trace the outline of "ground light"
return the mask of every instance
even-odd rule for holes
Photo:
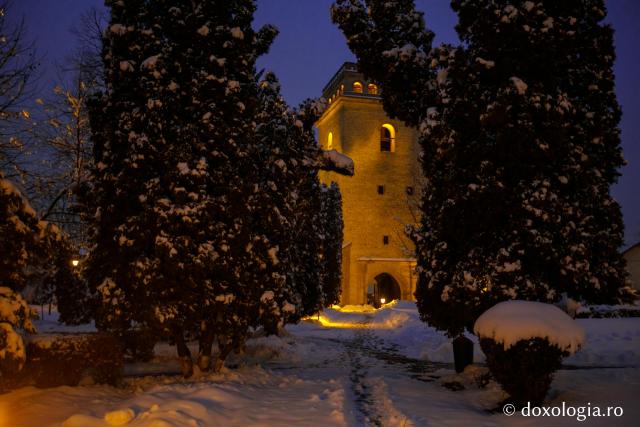
[[[380,301],[381,304],[385,304],[386,300],[385,298],[381,298]]]

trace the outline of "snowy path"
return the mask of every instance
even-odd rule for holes
[[[411,425],[410,416],[402,413],[393,406],[392,400],[388,394],[385,378],[401,376],[428,382],[434,379],[428,379],[428,374],[434,372],[443,367],[451,367],[447,364],[437,363],[409,358],[399,353],[396,345],[389,343],[377,336],[370,328],[372,317],[367,315],[366,320],[360,324],[363,326],[355,331],[353,339],[344,342],[350,364],[350,371],[349,376],[356,408],[358,412],[357,419],[360,425],[374,426],[401,425]]]

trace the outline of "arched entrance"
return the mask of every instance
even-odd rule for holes
[[[388,303],[394,300],[397,300],[401,298],[401,289],[394,277],[387,273],[378,274],[374,279],[374,284],[368,288],[368,301],[378,308],[383,303]]]

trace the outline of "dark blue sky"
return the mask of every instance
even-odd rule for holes
[[[284,96],[290,104],[296,105],[305,98],[319,96],[322,88],[342,63],[353,58],[340,31],[329,20],[329,10],[332,0],[258,0],[258,11],[256,15],[256,26],[271,22],[281,30],[269,54],[259,60],[259,66],[274,71],[281,81]],[[622,206],[626,229],[626,245],[640,241],[640,143],[640,76],[640,0],[608,0],[608,20],[616,30],[615,39],[617,58],[615,68],[618,99],[623,109],[623,118],[621,123],[623,148],[628,165],[623,168],[621,180],[612,190],[614,196]],[[75,40],[70,31],[81,14],[92,6],[103,7],[103,0],[13,0],[13,17],[24,17],[30,34],[43,58],[41,87],[45,90],[55,76],[55,68],[50,64],[63,61],[68,52],[73,49]],[[426,12],[427,26],[436,32],[437,42],[455,42],[457,38],[454,29],[456,17],[449,7],[449,0],[416,0],[417,7]]]

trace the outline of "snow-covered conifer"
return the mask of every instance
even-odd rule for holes
[[[389,114],[419,128],[423,168],[426,178],[422,225],[412,234],[417,250],[419,277],[416,295],[422,319],[454,336],[469,328],[480,314],[500,300],[517,299],[557,302],[563,292],[577,300],[610,303],[626,299],[624,262],[618,252],[623,231],[619,206],[608,193],[623,162],[620,147],[620,110],[614,94],[612,29],[601,23],[606,14],[603,1],[510,1],[504,0],[452,1],[460,21],[456,28],[464,45],[431,47],[433,34],[425,29],[422,14],[416,11],[412,0],[338,0],[332,16],[346,34],[364,72],[381,84],[384,107]]]
[[[321,281],[323,293],[323,306],[326,307],[340,302],[342,271],[342,255],[343,233],[342,202],[340,190],[337,184],[334,181],[330,186],[322,185],[321,200],[321,227],[323,237],[321,255]]]
[[[31,333],[36,332],[31,322],[31,310],[26,302],[19,293],[14,291],[7,287],[1,286],[0,289],[0,389],[2,386],[3,380],[3,376],[10,375],[14,375],[23,368],[26,358],[25,346],[20,331]]]
[[[200,368],[209,368],[212,341],[217,340],[219,351],[216,369],[220,369],[227,353],[243,344],[253,313],[256,275],[264,272],[264,256],[254,256],[246,247],[267,243],[255,241],[251,226],[256,209],[254,159],[250,156],[258,101],[254,66],[256,58],[267,50],[276,31],[270,26],[254,32],[251,25],[255,4],[249,0],[191,2],[183,0],[159,3],[111,1],[111,20],[103,41],[107,92],[94,101],[91,113],[95,159],[91,197],[97,207],[94,218],[93,249],[88,261],[88,279],[103,297],[97,325],[102,328],[127,329],[133,322],[143,323],[173,336],[187,376],[192,370],[191,354],[184,341],[188,332],[200,337]]]

